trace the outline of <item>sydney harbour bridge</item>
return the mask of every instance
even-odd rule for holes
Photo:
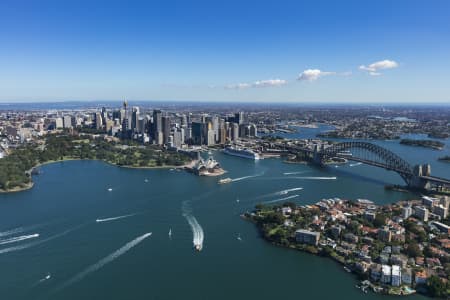
[[[398,155],[387,149],[372,143],[357,141],[350,141],[337,143],[327,147],[317,145],[312,149],[308,147],[302,147],[294,145],[278,144],[277,146],[282,148],[304,159],[316,164],[322,165],[336,158],[349,160],[358,162],[392,171],[397,172],[410,188],[423,189],[431,189],[429,188],[441,189],[445,187],[450,188],[450,179],[436,177],[431,175],[431,168],[429,164],[419,165],[413,166]]]

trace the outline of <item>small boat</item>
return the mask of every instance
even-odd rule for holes
[[[344,270],[350,273],[352,272],[348,267],[344,266]]]
[[[200,244],[196,244],[195,243],[194,248],[196,251],[201,251],[202,249],[202,245]]]
[[[220,184],[224,184],[232,182],[232,179],[230,178],[223,178],[225,179],[221,179],[217,182]]]
[[[169,228],[169,233],[168,234],[171,239],[172,234],[172,230],[170,229]]]
[[[108,191],[111,192],[112,190],[112,188],[108,188]]]
[[[51,274],[49,273],[50,274],[46,275],[45,280],[47,280],[51,278]]]
[[[236,202],[239,203],[241,201],[238,199],[236,199]]]
[[[143,181],[147,183],[147,182],[150,180],[146,179]]]
[[[240,235],[241,234],[238,234],[237,239],[237,240],[242,241],[242,239]]]
[[[212,155],[212,152],[210,151],[208,151],[208,155]]]

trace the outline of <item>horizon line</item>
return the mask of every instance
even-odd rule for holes
[[[219,101],[201,100],[131,100],[124,98],[126,99],[115,99],[109,100],[101,99],[73,100],[24,100],[4,101],[0,100],[0,105],[29,104],[42,104],[75,103],[110,103],[127,101],[133,103],[157,103],[188,104],[205,104],[209,105],[220,104],[260,104],[265,105],[269,104],[276,105],[309,105],[307,106],[316,105],[355,105],[359,106],[364,105],[379,105],[390,106],[394,105],[413,106],[450,106],[450,101],[444,102],[409,102],[403,101],[393,102],[375,101],[367,102],[345,101],[268,101],[248,100],[244,101],[234,100],[223,100]]]

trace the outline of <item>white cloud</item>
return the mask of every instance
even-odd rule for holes
[[[330,75],[334,75],[337,73],[333,72],[330,72],[322,71],[318,69],[308,69],[299,74],[298,80],[303,81],[314,81],[320,78],[321,77]]]
[[[281,86],[287,84],[287,81],[282,79],[271,79],[267,80],[264,80],[256,81],[252,83],[240,83],[228,85],[224,88],[229,89],[240,89],[255,88],[270,87],[274,87]]]
[[[389,60],[385,59],[387,60],[378,61],[371,64],[367,66],[363,65],[359,66],[360,71],[361,70],[366,71],[372,76],[378,76],[382,74],[378,71],[381,70],[397,68],[399,65],[398,63],[392,60]]]
[[[231,84],[224,87],[227,89],[243,89],[248,88],[251,86],[247,83],[239,83],[235,84]]]
[[[270,80],[266,80],[258,81],[254,82],[252,86],[255,87],[264,87],[281,86],[287,84],[287,82],[286,80],[278,79],[268,79]]]

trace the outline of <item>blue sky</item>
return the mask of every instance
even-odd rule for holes
[[[0,102],[29,101],[96,100],[184,100],[207,101],[303,102],[450,102],[450,1],[382,1],[111,1],[41,1],[1,0],[0,5]]]

